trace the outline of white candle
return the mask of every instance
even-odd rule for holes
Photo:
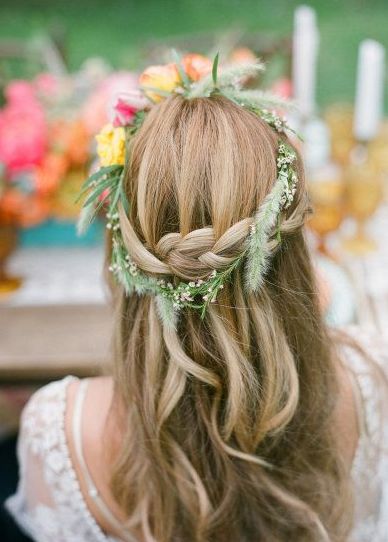
[[[385,49],[381,44],[373,40],[364,40],[359,47],[356,90],[354,124],[353,127],[356,139],[362,141],[368,141],[376,136],[379,126],[383,109],[383,89],[385,66]]]
[[[316,15],[315,10],[308,6],[302,5],[295,10],[294,21],[293,48],[292,79],[293,77],[293,93],[294,97],[297,102],[299,111],[304,118],[312,115],[315,111],[316,69],[319,40],[319,35],[316,22]]]

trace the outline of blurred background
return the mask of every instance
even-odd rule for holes
[[[33,390],[49,380],[71,373],[83,376],[94,374],[108,361],[111,326],[108,298],[102,275],[104,223],[98,220],[84,237],[77,237],[75,225],[80,206],[74,200],[95,159],[95,135],[110,118],[118,94],[137,88],[139,74],[148,65],[170,62],[172,48],[183,54],[194,52],[213,58],[218,51],[222,63],[239,63],[259,57],[268,65],[264,75],[245,83],[290,99],[298,106],[286,114],[290,124],[301,137],[295,140],[305,158],[306,171],[314,213],[308,224],[308,237],[314,255],[323,308],[330,326],[359,325],[385,335],[388,321],[388,280],[385,275],[388,262],[388,147],[387,92],[388,3],[384,0],[314,0],[305,5],[289,0],[113,0],[108,3],[97,0],[2,0],[0,11],[0,406],[1,464],[7,465],[1,479],[1,500],[15,483],[14,441],[21,408]]]

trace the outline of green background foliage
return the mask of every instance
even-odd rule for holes
[[[248,32],[263,33],[278,36],[291,34],[294,8],[302,2],[291,0],[113,0],[107,1],[95,0],[2,0],[0,8],[0,38],[32,38],[54,27],[65,28],[68,60],[71,68],[77,68],[86,57],[93,56],[103,56],[116,66],[134,68],[139,64],[140,50],[151,40],[182,36],[200,32],[224,31],[236,27]],[[361,40],[367,38],[377,39],[388,48],[388,0],[311,0],[307,3],[317,10],[321,41],[318,71],[318,102],[323,106],[334,101],[353,101],[355,78],[358,45]]]

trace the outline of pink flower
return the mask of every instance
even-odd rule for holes
[[[8,102],[0,112],[0,160],[11,175],[17,172],[28,169],[40,163],[45,153],[47,142],[47,127],[43,108],[36,98],[32,87],[29,83],[22,81],[15,81],[8,86],[5,92]]]
[[[24,107],[34,106],[38,103],[36,98],[35,91],[33,87],[29,82],[22,80],[15,80],[8,84],[5,90],[5,96],[7,100],[7,105],[10,106],[16,105],[15,106],[26,108]]]
[[[104,81],[99,84],[97,88],[87,99],[81,110],[81,118],[85,125],[89,134],[93,135],[99,131],[114,116],[113,107],[117,100],[117,96],[137,88],[138,84],[138,79],[137,75],[131,72],[115,72],[109,75]]]
[[[48,73],[41,73],[35,78],[34,83],[36,89],[39,94],[45,97],[50,98],[56,97],[58,93],[60,88],[60,84],[58,79],[52,75]]]
[[[119,98],[116,105],[114,108],[116,114],[114,120],[113,118],[113,123],[114,127],[130,125],[134,119],[137,109],[131,105],[125,102],[123,99]]]
[[[114,109],[114,113],[113,124],[114,127],[126,126],[132,124],[133,121],[137,112],[145,108],[148,102],[140,92],[141,91],[133,90],[121,95],[118,99],[116,104],[113,109]]]
[[[273,92],[279,96],[286,99],[290,98],[292,94],[292,84],[291,82],[288,78],[284,77],[280,78],[273,83],[271,88],[272,92]]]

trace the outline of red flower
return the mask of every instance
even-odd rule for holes
[[[114,108],[115,112],[115,117],[113,121],[114,128],[115,127],[130,125],[133,122],[137,109],[130,104],[126,103],[123,99],[119,98]]]
[[[126,126],[132,124],[136,114],[138,111],[143,109],[147,106],[148,102],[140,92],[140,91],[133,90],[124,94],[121,94],[116,103],[114,107],[114,113],[113,126],[115,127]]]

